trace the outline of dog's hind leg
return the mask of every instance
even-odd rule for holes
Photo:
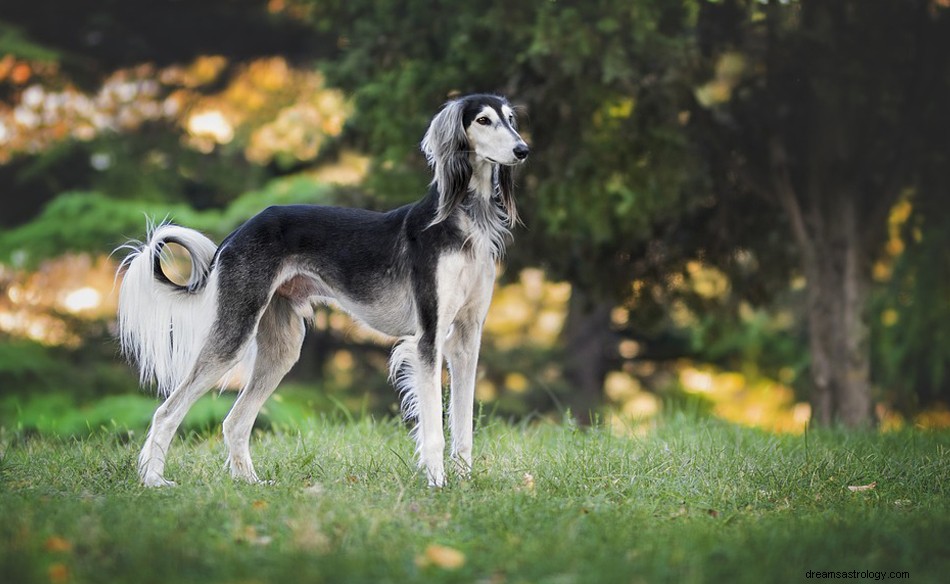
[[[254,422],[261,408],[284,376],[298,360],[305,332],[304,319],[295,311],[291,302],[280,296],[274,296],[260,320],[256,339],[257,354],[251,379],[239,396],[223,424],[224,438],[229,451],[227,463],[232,477],[254,483],[259,482],[249,453],[249,442]]]
[[[139,457],[139,471],[142,482],[147,486],[164,486],[172,484],[163,477],[166,455],[174,435],[191,406],[231,369],[237,364],[247,347],[255,328],[263,307],[256,308],[253,303],[245,305],[238,311],[227,305],[225,310],[220,303],[215,323],[190,372],[186,378],[156,410],[144,445]]]
[[[163,477],[167,451],[178,428],[191,406],[203,395],[233,366],[233,361],[207,361],[200,359],[187,377],[156,410],[144,445],[139,457],[139,472],[142,483],[149,487],[169,486],[175,484]]]

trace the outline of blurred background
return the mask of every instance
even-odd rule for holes
[[[524,225],[514,232],[487,324],[476,395],[480,415],[606,423],[620,432],[640,432],[665,412],[683,409],[773,431],[800,432],[808,425],[945,427],[950,424],[950,24],[950,0],[551,0],[450,2],[427,0],[72,0],[31,0],[0,8],[0,425],[6,432],[82,434],[102,429],[141,432],[157,404],[118,355],[114,339],[118,245],[144,236],[145,217],[169,218],[219,239],[268,204],[313,203],[387,209],[419,199],[431,178],[417,146],[430,118],[447,98],[471,92],[501,92],[522,108],[521,125],[533,155],[516,179]],[[385,377],[389,343],[356,326],[345,314],[320,308],[298,364],[257,422],[262,428],[319,415],[397,415],[397,400]],[[234,400],[233,390],[206,397],[185,421],[190,429],[213,428]]]

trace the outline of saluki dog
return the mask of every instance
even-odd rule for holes
[[[249,452],[250,433],[260,409],[299,357],[307,322],[316,303],[333,303],[376,331],[399,339],[391,355],[390,377],[402,395],[403,414],[418,421],[413,429],[418,463],[431,487],[445,485],[442,389],[442,360],[447,359],[450,375],[451,457],[462,477],[471,472],[474,390],[481,334],[492,294],[496,263],[518,218],[513,192],[512,168],[526,160],[530,149],[518,133],[514,109],[503,97],[474,94],[447,102],[431,121],[420,145],[435,176],[424,199],[385,213],[324,206],[294,205],[268,207],[236,229],[217,246],[198,231],[167,223],[149,229],[147,242],[130,244],[132,251],[122,263],[118,321],[121,350],[138,365],[142,385],[154,383],[165,400],[156,410],[139,459],[139,476],[145,486],[172,485],[164,476],[166,454],[179,425],[194,402],[240,363],[252,373],[222,425],[231,476],[259,483]],[[186,248],[193,268],[186,284],[176,284],[162,271],[162,248],[171,242]]]

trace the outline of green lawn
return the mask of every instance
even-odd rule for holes
[[[82,439],[58,439],[6,433],[0,435],[0,577],[3,583],[54,582],[206,583],[413,582],[787,582],[805,581],[808,570],[908,572],[911,582],[946,581],[950,563],[950,433],[907,431],[892,434],[813,432],[805,436],[776,436],[708,420],[674,415],[639,437],[618,437],[603,429],[583,431],[553,424],[513,425],[499,421],[484,422],[476,431],[476,470],[472,480],[429,491],[412,466],[412,447],[404,427],[393,421],[328,422],[258,435],[251,446],[259,473],[275,482],[267,487],[234,484],[223,469],[224,449],[219,434],[178,440],[170,453],[167,476],[179,482],[178,488],[146,490],[136,483],[135,458],[142,438],[103,433]],[[877,484],[855,493],[847,487]]]

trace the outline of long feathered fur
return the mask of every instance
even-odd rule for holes
[[[380,333],[400,339],[391,355],[390,378],[399,391],[405,416],[419,421],[413,430],[419,462],[431,486],[445,485],[442,386],[442,366],[450,363],[452,456],[466,473],[472,466],[472,409],[480,327],[490,301],[496,261],[501,254],[510,228],[518,222],[511,168],[527,159],[529,149],[516,130],[513,111],[505,98],[480,93],[447,103],[432,120],[420,145],[435,176],[428,192],[420,201],[384,213],[335,207],[296,205],[268,207],[223,239],[220,248],[199,232],[166,223],[150,228],[145,242],[127,246],[132,251],[121,266],[125,274],[120,288],[119,337],[123,353],[138,364],[143,384],[155,383],[159,394],[170,398],[157,410],[139,458],[141,480],[150,487],[171,484],[163,476],[166,454],[177,427],[190,406],[216,382],[241,365],[252,374],[223,425],[232,476],[257,482],[247,443],[258,411],[299,357],[305,322],[317,302],[333,302]],[[193,269],[186,284],[173,283],[162,270],[161,253],[170,242],[183,246],[191,256]]]
[[[431,122],[421,144],[421,148],[434,174],[432,182],[439,189],[439,204],[432,224],[440,223],[449,217],[466,198],[473,171],[470,159],[471,148],[462,122],[463,106],[462,101],[454,101],[446,104]]]
[[[158,394],[165,397],[181,382],[184,375],[191,369],[211,326],[215,313],[216,281],[211,272],[211,266],[217,247],[211,240],[193,230],[165,223],[150,228],[145,242],[127,256],[120,267],[124,274],[119,294],[118,336],[122,353],[138,365],[141,384],[146,385],[154,383]],[[168,281],[161,272],[161,252],[167,243],[177,243],[187,250],[192,260],[192,271],[185,291]]]

